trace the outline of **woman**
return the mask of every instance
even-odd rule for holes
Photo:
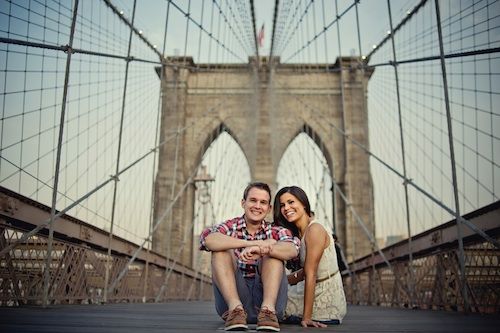
[[[325,327],[329,324],[340,324],[346,313],[346,303],[341,276],[339,272],[333,238],[329,232],[319,223],[313,220],[309,201],[304,191],[297,186],[283,187],[276,195],[274,205],[274,222],[291,230],[293,235],[301,238],[301,244],[299,257],[302,268],[288,275],[289,285],[287,306],[285,312],[286,322],[300,323],[303,327]]]

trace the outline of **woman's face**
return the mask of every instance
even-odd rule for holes
[[[285,218],[288,222],[295,223],[306,214],[305,210],[305,206],[293,195],[289,193],[285,193],[280,196],[280,209],[281,213]]]

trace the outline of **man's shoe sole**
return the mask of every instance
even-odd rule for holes
[[[281,329],[276,327],[270,326],[257,326],[256,330],[258,331],[271,332],[279,332],[280,330]]]
[[[224,328],[225,331],[246,331],[248,329],[248,325],[244,324],[235,324]]]

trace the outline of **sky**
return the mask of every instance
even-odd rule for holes
[[[51,173],[54,163],[53,147],[56,142],[66,56],[64,52],[1,44],[0,62],[3,70],[1,81],[2,101],[1,166],[2,184],[26,194],[35,193],[33,199],[50,198]],[[64,159],[66,167],[62,181],[61,209],[114,172],[115,155],[124,79],[124,61],[74,55],[71,75]],[[464,210],[470,210],[498,199],[500,158],[498,154],[500,125],[499,117],[494,112],[499,109],[499,80],[493,69],[500,65],[494,56],[450,60],[450,92],[455,129],[458,136],[459,179]],[[443,102],[439,63],[400,66],[404,116],[409,151],[415,152],[409,159],[411,176],[451,207],[448,163]],[[60,46],[67,43],[72,8],[65,2],[45,7],[36,2],[13,1],[0,3],[0,36]],[[159,86],[153,63],[132,63],[124,133],[133,138],[125,143],[121,165],[127,165],[153,145],[158,102]],[[315,33],[334,21],[334,1],[318,1],[314,2],[316,19],[308,21],[308,35],[281,45],[281,60],[296,63],[334,63],[339,55],[358,55],[359,49],[354,11],[350,10],[341,21],[341,46],[337,42],[336,24],[309,47],[296,53]],[[219,30],[220,41],[229,40],[227,45],[235,54],[216,48],[205,33],[192,24],[188,24],[178,9],[170,6],[165,55],[192,55],[195,62],[246,62],[248,54],[243,48],[253,45],[253,30],[248,37],[244,27],[233,24],[234,32]],[[478,1],[475,6],[469,1],[441,1],[444,14],[452,12],[453,19],[444,22],[447,52],[469,51],[476,48],[499,47],[500,29],[494,14],[499,12],[498,1]],[[371,149],[399,169],[400,154],[392,67],[378,67],[368,85]],[[102,1],[83,1],[77,28],[76,46],[85,50],[126,55],[129,31]],[[437,44],[428,41],[433,23],[432,2],[400,34],[398,51],[404,59],[437,54]],[[388,34],[387,1],[363,0],[360,4],[361,55],[365,55]],[[134,25],[162,53],[168,1],[162,0],[139,1]],[[387,201],[388,195],[401,191],[401,179],[390,175],[372,160],[378,214],[383,211],[402,210],[401,196]],[[123,175],[120,182],[120,206],[134,201],[137,216],[149,214],[149,206],[130,197],[150,198],[151,192],[146,186],[139,195],[136,189],[145,180],[139,175],[152,175],[153,161],[137,170],[138,177]],[[109,209],[101,209],[111,201],[112,186],[87,201],[81,218],[102,221],[96,224],[104,228],[109,224]],[[207,0],[180,0],[172,2],[216,34],[218,22],[208,20],[214,2]],[[264,46],[259,50],[260,55],[268,55],[270,50],[274,1],[255,0],[256,27],[265,26]],[[450,214],[427,213],[434,204],[424,201],[411,208],[420,231],[448,220]],[[385,235],[405,233],[404,223],[396,224],[397,214],[376,216]],[[418,1],[414,0],[390,1],[394,24],[398,23]],[[131,21],[133,0],[112,0],[113,4]],[[121,226],[124,235],[131,232],[142,237],[146,229],[133,223]],[[156,62],[155,54],[142,45],[133,50],[135,55]],[[373,59],[374,63],[391,60],[390,42]],[[248,2],[217,1],[223,9],[231,5],[234,13]],[[303,11],[306,1],[280,1],[280,5],[289,5],[289,18],[298,3]],[[338,1],[340,15],[352,4],[352,0]],[[300,29],[294,34],[306,34],[306,29]],[[98,158],[102,164],[97,168],[93,165]],[[419,126],[426,126],[430,131],[426,134]],[[34,155],[41,163],[31,162]],[[305,141],[298,150],[308,147]],[[153,111],[147,117],[144,110]],[[241,21],[249,17],[236,17]]]

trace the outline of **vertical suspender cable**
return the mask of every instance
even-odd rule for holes
[[[260,62],[259,55],[259,48],[257,39],[257,35],[256,24],[255,15],[254,0],[250,0],[251,8],[251,12],[253,24],[254,39],[255,49],[256,63],[258,67]]]
[[[176,138],[174,158],[174,163],[171,186],[170,197],[171,203],[173,204],[175,196],[175,190],[177,182],[178,156],[179,158],[179,144],[180,136],[182,132],[181,129],[180,124],[177,124]],[[178,108],[179,102],[178,89],[179,91],[179,81],[181,78],[182,73],[182,69],[177,68],[175,76],[173,79],[173,90],[174,95],[173,112],[179,112]],[[173,220],[173,213],[174,207],[169,213],[167,221],[167,231],[166,235],[172,236],[171,235]],[[171,260],[171,248],[172,243],[165,242],[166,250],[166,254],[167,260]],[[168,282],[167,274],[165,274],[164,285],[163,283],[162,290],[166,290],[166,285]],[[189,17],[187,17],[186,36],[188,32]],[[184,52],[183,62],[185,60],[186,56]],[[187,44],[187,35],[185,41]],[[157,302],[159,300],[157,296]],[[186,44],[185,49],[186,51]]]
[[[160,134],[159,132],[160,128],[162,103],[162,99],[163,95],[162,91],[163,85],[164,75],[166,59],[164,58],[166,47],[167,34],[168,28],[168,24],[170,7],[170,3],[171,2],[167,1],[167,7],[165,23],[163,42],[162,53],[160,59],[162,63],[160,71],[160,89],[159,94],[157,115],[155,135],[155,147],[158,147],[160,138]],[[149,256],[152,246],[152,238],[154,219],[155,186],[155,177],[157,154],[158,149],[155,149],[153,158],[152,183],[151,204],[150,217],[149,230],[148,237],[151,243],[149,247],[147,247],[146,276],[144,280],[144,292],[143,301],[146,302],[147,292],[147,286],[149,283]]]
[[[183,53],[184,58],[183,60],[183,64],[186,64],[187,49],[189,30],[189,20],[190,14],[191,0],[189,0],[188,5],[188,7],[186,17],[186,27],[185,40],[184,55]]]
[[[468,295],[466,283],[465,266],[465,259],[462,234],[461,225],[462,223],[460,214],[457,182],[455,158],[454,149],[451,116],[448,89],[446,69],[444,54],[441,24],[440,9],[438,0],[435,0],[436,18],[437,22],[436,23],[438,32],[442,74],[447,122],[451,166],[453,185],[455,205],[455,216],[457,225],[457,229],[459,248],[459,262],[461,273],[461,280],[462,294],[464,301],[464,311],[468,313],[469,309]]]
[[[272,66],[275,63],[271,60],[274,52],[275,42],[274,44],[275,38],[275,31],[276,27],[277,15],[279,8],[279,0],[275,0],[275,2],[273,18],[272,32],[271,45],[269,60]]]
[[[358,284],[358,280],[355,273],[348,269],[351,280],[351,285],[353,292],[359,303],[361,300],[361,288]],[[360,61],[362,61],[362,54],[361,37],[359,19],[359,9],[358,11],[359,0],[355,0],[355,6],[356,22],[357,30],[358,44]],[[365,95],[366,91],[365,86],[365,67],[363,63],[360,69],[361,71],[362,94],[363,98],[362,101],[364,110],[366,109],[366,105],[365,101],[366,101]]]
[[[108,287],[110,275],[111,255],[111,251],[113,236],[113,232],[116,208],[116,203],[118,180],[118,174],[120,170],[120,162],[123,133],[123,128],[127,87],[129,68],[131,57],[130,58],[133,33],[134,31],[133,26],[135,18],[136,4],[136,0],[134,0],[128,46],[127,56],[125,69],[124,86],[123,90],[121,112],[117,154],[116,166],[116,170],[114,178],[114,186],[110,228],[108,240],[108,248],[106,262],[104,293],[104,302],[107,302],[108,294]]]
[[[73,11],[73,14],[69,39],[69,43],[66,50],[67,54],[64,85],[63,90],[63,96],[61,108],[58,142],[56,157],[56,162],[54,174],[54,181],[52,195],[51,217],[48,225],[49,229],[49,234],[47,244],[47,252],[44,275],[43,304],[44,307],[48,306],[49,300],[50,269],[52,252],[53,234],[53,225],[55,220],[58,185],[59,177],[62,143],[64,132],[64,127],[66,108],[69,80],[71,60],[73,41],[77,17],[78,8],[79,4],[79,0],[75,0]]]
[[[344,106],[345,104],[345,95],[343,73],[343,68],[342,53],[341,44],[339,19],[338,10],[338,2],[339,1],[335,0],[335,7],[337,30],[337,39],[339,51],[338,61],[339,63],[339,74],[340,90],[341,94],[340,99],[340,109],[342,116],[342,131],[344,132],[343,141],[343,155],[342,168],[344,175],[344,179],[343,181],[345,186],[348,177],[347,168],[347,142],[346,135],[347,137],[346,128],[346,115]],[[355,256],[355,251],[354,240],[353,243],[353,251],[351,254],[354,259]],[[346,225],[348,221],[344,220],[344,225]],[[345,219],[347,219],[347,215],[345,215]],[[346,241],[347,244],[347,237],[345,237]],[[347,194],[350,196],[350,193]],[[334,190],[335,193],[335,187]],[[348,201],[351,202],[351,200]]]
[[[315,57],[316,67],[318,70],[319,66],[318,49],[318,43],[317,38],[314,38],[313,40],[315,47]],[[316,4],[315,6],[313,2],[312,4],[313,10],[313,33],[316,37],[316,30],[315,32],[316,22],[316,8],[315,10]]]
[[[326,33],[327,32],[323,33],[324,41],[325,60],[325,69],[327,72],[329,68],[328,63],[328,57],[327,42],[327,38]],[[322,14],[323,28],[324,32],[326,29],[326,20],[325,15],[324,0],[322,0]]]
[[[392,47],[394,72],[396,84],[396,91],[398,115],[401,150],[401,154],[403,171],[404,181],[403,183],[404,187],[406,211],[406,217],[408,237],[409,268],[410,281],[409,286],[410,291],[409,300],[411,302],[416,299],[415,294],[415,279],[413,265],[412,240],[409,207],[408,187],[405,148],[401,109],[401,104],[398,73],[396,52],[392,19],[390,0],[387,0],[388,12],[390,27],[390,35]]]
[[[306,35],[306,37],[304,41],[304,47],[306,47],[307,51],[307,59],[308,63],[307,70],[309,70],[309,72],[312,68],[312,64],[311,53],[310,43],[307,43],[310,37],[309,26],[309,16],[308,9],[309,11],[309,6],[312,2],[310,2],[308,6],[307,4],[304,15],[305,14]]]
[[[196,62],[198,64],[197,68],[199,68],[199,65],[201,61],[200,59],[201,51],[202,33],[202,29],[200,29],[199,32],[198,48],[198,52]],[[200,26],[203,26],[204,16],[204,14],[205,0],[202,0],[202,1],[201,17]]]
[[[213,38],[210,38],[209,41],[208,54],[207,59],[207,69],[211,68],[210,67],[211,56],[212,42]],[[214,2],[212,1],[211,11],[210,28],[210,36],[213,34],[213,29],[214,11]]]

